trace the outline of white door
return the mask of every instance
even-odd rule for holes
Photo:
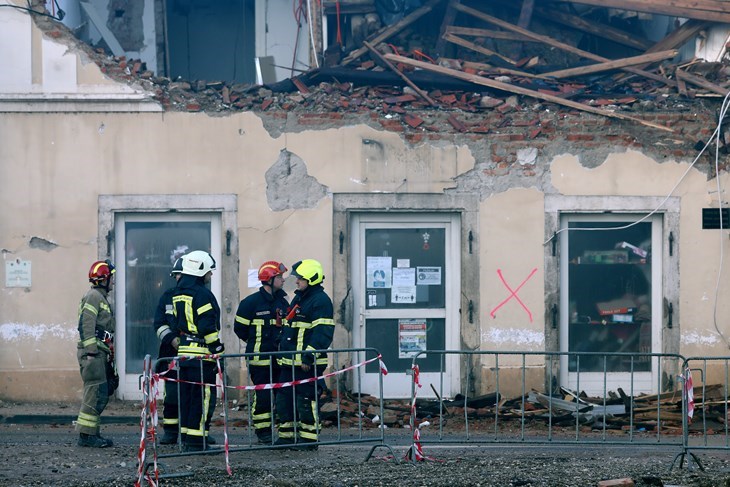
[[[459,348],[460,325],[459,320],[460,280],[460,217],[455,214],[381,213],[355,214],[352,221],[353,252],[351,274],[353,278],[355,312],[354,347],[369,347],[378,349],[389,372],[383,379],[384,398],[410,398],[412,378],[410,373],[413,356],[421,350],[455,350]],[[420,381],[423,386],[418,393],[420,397],[434,397],[430,384],[445,397],[452,397],[460,391],[458,357],[429,354],[419,358]],[[363,372],[355,374],[355,387],[365,394],[379,395],[378,363],[368,364]]]
[[[644,215],[626,214],[575,214],[561,216],[561,249],[560,340],[562,352],[657,353],[661,351],[662,298],[662,216],[656,214],[634,225]],[[561,360],[561,383],[572,389],[579,389],[591,395],[603,396],[605,375],[606,391],[616,391],[620,386],[628,395],[632,387],[631,376],[633,371],[633,392],[657,393],[658,361],[654,359],[620,356],[571,356],[569,360],[565,355]]]
[[[116,279],[115,298],[116,336],[115,341],[118,372],[120,376],[119,397],[126,400],[136,400],[142,397],[139,385],[145,355],[149,354],[156,360],[159,349],[159,343],[153,324],[155,310],[160,297],[166,289],[175,285],[175,280],[169,275],[176,257],[193,250],[206,250],[219,262],[221,253],[221,230],[220,215],[209,213],[184,214],[180,213],[126,213],[115,215],[115,251]],[[214,272],[210,287],[220,303],[221,285],[220,272]]]

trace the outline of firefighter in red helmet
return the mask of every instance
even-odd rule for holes
[[[112,440],[100,437],[100,417],[114,391],[118,385],[118,377],[114,366],[113,343],[115,328],[114,316],[108,300],[108,294],[113,287],[114,266],[108,260],[93,262],[87,276],[92,286],[82,299],[79,308],[78,328],[80,337],[77,347],[77,354],[83,386],[83,398],[77,421],[77,428],[80,434],[78,442],[78,446],[101,448],[113,446]]]
[[[256,354],[247,358],[247,367],[253,384],[264,384],[276,382],[280,373],[276,358],[263,353],[278,350],[279,339],[289,303],[283,290],[284,274],[288,269],[279,261],[267,261],[262,264],[258,272],[258,280],[262,283],[258,291],[243,299],[238,306],[234,324],[234,331],[239,338],[246,343],[245,354]],[[261,390],[255,392],[252,410],[252,418],[255,431],[260,443],[271,444],[273,440],[272,408],[273,390]]]

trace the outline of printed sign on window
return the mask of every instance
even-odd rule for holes
[[[441,285],[441,267],[435,266],[437,267],[423,267],[419,266],[416,273],[417,277],[417,285]]]
[[[382,257],[368,256],[366,260],[366,288],[390,288],[392,280],[392,257]]]
[[[396,287],[393,287],[391,291],[391,303],[404,304],[411,304],[416,302],[416,286],[400,286]]]
[[[425,319],[401,319],[399,322],[399,358],[401,359],[414,357],[417,353],[427,350],[427,327]]]

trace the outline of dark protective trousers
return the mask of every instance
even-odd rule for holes
[[[274,395],[274,389],[254,391],[252,414],[253,424],[257,435],[265,435],[271,432],[272,420],[272,399]],[[278,381],[280,374],[279,366],[275,364],[271,366],[249,365],[249,371],[252,383],[255,385],[266,384]]]
[[[209,431],[213,412],[216,404],[216,382],[217,366],[214,362],[191,360],[181,363],[179,372],[180,378],[180,425],[183,443],[192,444],[202,444]],[[201,382],[209,385],[200,385]]]
[[[319,416],[317,394],[321,392],[317,387],[314,382],[279,389],[276,395],[276,412],[279,430],[279,438],[284,441],[295,443],[318,441]],[[288,382],[294,380],[299,380],[316,376],[318,371],[313,367],[306,373],[299,367],[295,367],[293,371],[291,366],[282,365],[279,382]],[[324,368],[319,368],[320,373]]]

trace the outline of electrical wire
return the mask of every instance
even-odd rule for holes
[[[315,67],[319,69],[319,64],[318,60],[319,54],[316,49],[314,35],[311,4],[311,0],[307,0],[308,15],[307,19],[310,33],[310,39]]]
[[[57,15],[53,15],[43,12],[39,12],[35,10],[30,7],[30,3],[28,1],[28,7],[24,7],[10,4],[0,4],[0,7],[7,7],[12,8],[30,13],[36,15],[50,18],[58,21],[62,21],[65,16],[65,12],[61,9],[56,0],[54,0],[53,3],[58,9]]]

